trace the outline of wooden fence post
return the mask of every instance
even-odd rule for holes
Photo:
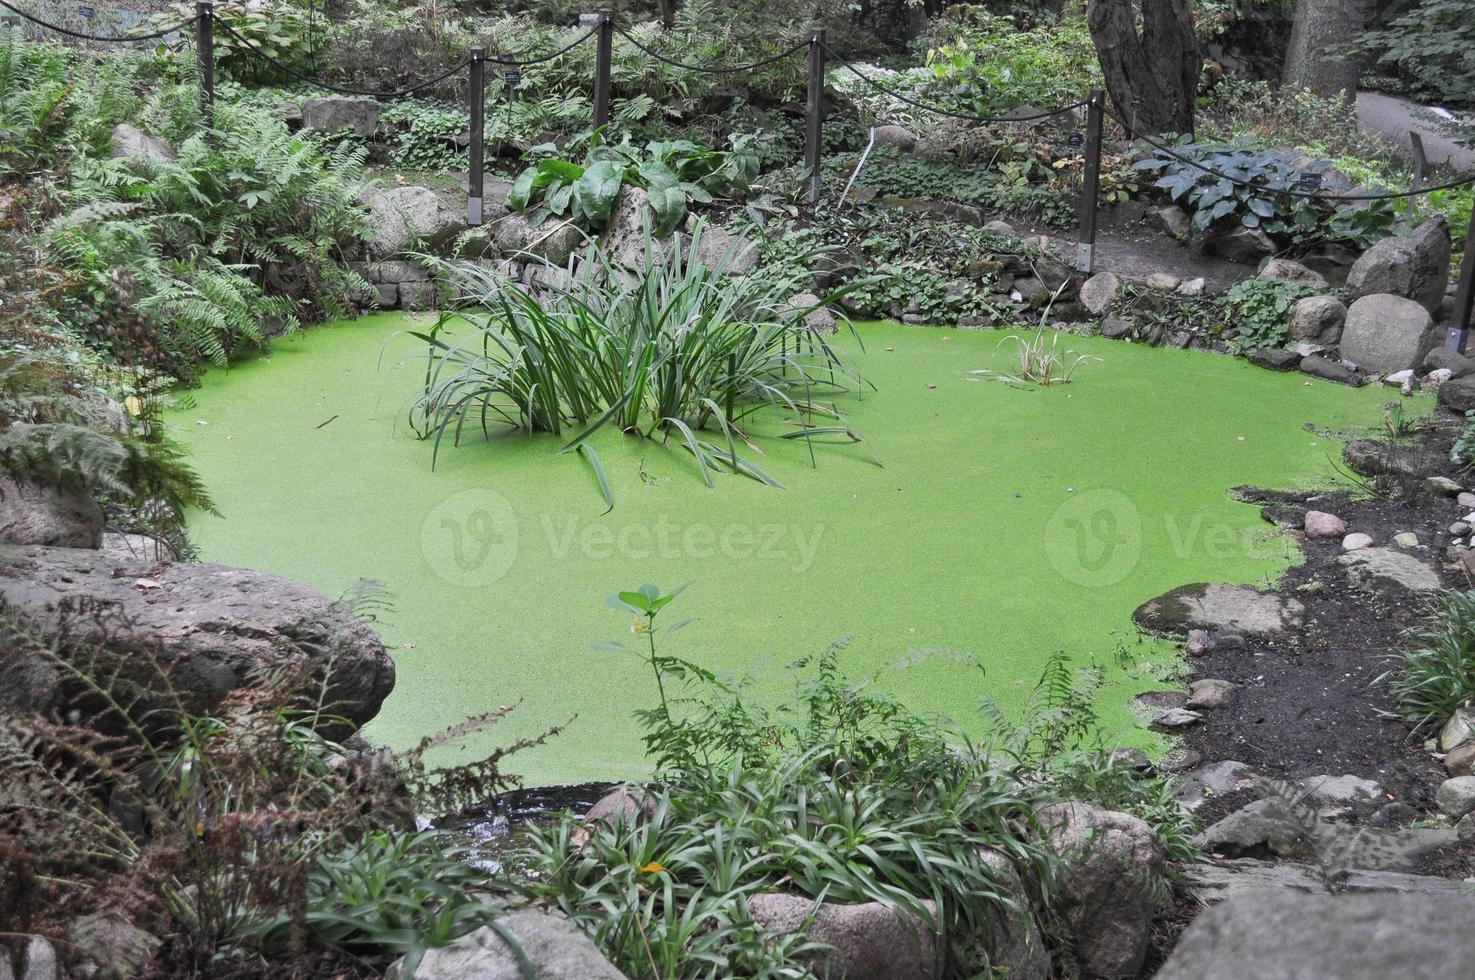
[[[468,190],[468,225],[475,228],[483,224],[485,131],[486,67],[485,49],[481,46],[472,46],[470,53],[470,128]]]
[[[1104,99],[1106,94],[1100,89],[1094,89],[1090,92],[1087,109],[1087,127],[1082,195],[1080,206],[1080,243],[1078,247],[1077,269],[1089,276],[1094,270],[1094,246],[1096,242],[1103,132]]]
[[[207,128],[214,128],[215,70],[213,21],[213,4],[207,0],[201,0],[196,7],[196,43],[201,89],[201,102],[202,114]]]
[[[607,10],[598,12],[596,73],[594,95],[594,129],[600,129],[608,125],[610,108],[612,57],[614,22],[612,12]]]
[[[823,94],[825,78],[825,50],[826,32],[822,29],[815,29],[811,35],[809,51],[805,165],[809,175],[809,187],[805,198],[810,205],[818,204],[821,192],[821,168],[823,117]]]

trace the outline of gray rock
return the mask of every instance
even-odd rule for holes
[[[734,276],[744,275],[756,269],[760,260],[757,244],[748,238],[737,236],[719,227],[709,226],[704,228],[696,245],[698,259],[710,269]]]
[[[120,124],[111,131],[111,150],[114,157],[136,162],[158,163],[177,159],[177,154],[173,147],[164,141],[128,124]]]
[[[1185,241],[1190,237],[1192,230],[1190,216],[1179,206],[1168,206],[1148,211],[1147,221],[1166,234],[1181,241]]]
[[[1347,314],[1347,307],[1335,296],[1314,296],[1299,300],[1293,308],[1288,334],[1290,341],[1304,341],[1328,348],[1336,346],[1340,339]]]
[[[981,857],[996,872],[995,889],[1014,903],[1012,907],[997,905],[990,912],[987,944],[990,969],[1003,970],[1006,976],[1015,980],[1048,980],[1051,964],[1050,955],[1033,913],[1030,896],[1017,870],[1006,855],[990,849],[983,849]]]
[[[584,816],[584,824],[602,822],[613,825],[624,823],[633,824],[648,819],[655,814],[656,798],[636,784],[626,783],[609,792],[594,803]]]
[[[1151,827],[1135,816],[1109,811],[1080,802],[1068,802],[1043,808],[1038,816],[1051,846],[1066,865],[1060,905],[1052,910],[1064,916],[1074,938],[1074,952],[1084,974],[1104,977],[1137,976],[1146,954],[1150,930],[1165,871],[1163,848]]]
[[[1443,751],[1448,752],[1464,744],[1475,742],[1475,708],[1463,707],[1456,710],[1441,728],[1439,744]]]
[[[497,222],[493,233],[498,250],[504,255],[516,257],[521,260],[542,261],[557,267],[565,267],[574,253],[586,241],[583,232],[570,222],[551,220],[535,227],[524,214],[513,213]]]
[[[1204,296],[1208,289],[1207,279],[1200,277],[1196,278],[1186,279],[1179,283],[1174,291],[1177,295],[1192,298]]]
[[[1300,354],[1293,350],[1269,347],[1262,347],[1251,350],[1247,358],[1258,366],[1272,370],[1288,372],[1296,370],[1302,358]]]
[[[442,289],[436,281],[428,280],[415,282],[403,282],[398,285],[399,309],[407,311],[420,311],[437,309],[444,297]]]
[[[1119,277],[1110,272],[1102,272],[1093,276],[1082,285],[1079,292],[1079,302],[1092,316],[1103,316],[1121,294],[1122,283]]]
[[[1475,975],[1475,934],[1468,926],[1475,918],[1475,895],[1439,894],[1387,894],[1309,895],[1286,889],[1247,893],[1227,900],[1203,913],[1187,930],[1157,976],[1157,980],[1388,980],[1392,978],[1447,980]]]
[[[1395,828],[1405,826],[1412,823],[1420,818],[1420,812],[1408,804],[1401,801],[1394,800],[1380,807],[1368,818],[1368,824],[1373,827],[1386,828]]]
[[[1413,549],[1419,547],[1418,536],[1411,532],[1400,532],[1393,537],[1394,544],[1401,548],[1408,549]]]
[[[380,118],[380,104],[372,99],[333,96],[306,100],[302,106],[302,123],[305,129],[327,133],[337,133],[346,130],[363,139],[371,138],[378,129]]]
[[[1018,239],[1018,234],[1015,228],[1009,222],[1002,220],[996,219],[988,222],[982,226],[986,230],[998,235],[1010,238]]]
[[[1296,784],[1305,794],[1305,800],[1313,806],[1358,804],[1374,802],[1383,796],[1383,788],[1379,783],[1349,774],[1338,776],[1327,775],[1307,777],[1297,780]]]
[[[1467,814],[1475,811],[1475,776],[1466,775],[1453,777],[1443,782],[1436,792],[1436,803],[1442,813],[1453,820],[1457,820]]]
[[[848,980],[930,980],[934,976],[937,937],[924,921],[878,902],[855,904],[816,903],[812,898],[792,894],[770,893],[754,895],[748,902],[753,921],[771,934],[788,935],[803,933],[810,940],[832,947],[813,954],[809,967],[818,976],[844,977]],[[929,910],[936,911],[932,902],[925,903]]]
[[[1304,356],[1298,368],[1301,372],[1321,379],[1358,388],[1363,382],[1362,377],[1340,362],[1315,354]]]
[[[1432,315],[1440,311],[1449,277],[1451,244],[1449,226],[1442,214],[1426,222],[1410,236],[1386,238],[1374,244],[1351,268],[1346,284],[1349,295],[1356,299],[1377,294],[1390,294],[1416,302]]]
[[[1340,343],[1342,355],[1370,372],[1391,373],[1416,367],[1421,364],[1434,342],[1433,322],[1427,310],[1414,301],[1385,293],[1359,297],[1349,308]]]
[[[1203,765],[1189,773],[1178,785],[1175,795],[1188,809],[1196,809],[1210,798],[1253,788],[1258,783],[1258,776],[1250,766],[1238,761],[1221,761]]]
[[[1185,706],[1190,709],[1211,710],[1222,708],[1232,700],[1234,691],[1238,689],[1238,685],[1223,679],[1207,678],[1193,682],[1190,686],[1190,696]]]
[[[1455,481],[1441,475],[1429,476],[1425,481],[1425,488],[1434,494],[1454,497],[1463,492],[1463,487]]]
[[[445,203],[430,188],[409,185],[387,188],[372,188],[361,195],[361,201],[368,206],[371,235],[367,247],[371,255],[378,258],[388,258],[413,247],[433,251],[450,242],[466,229],[465,216]]]
[[[1440,385],[1438,389],[1437,400],[1438,405],[1460,414],[1464,414],[1475,409],[1475,377],[1457,377]]]
[[[1313,286],[1327,286],[1327,280],[1320,274],[1297,262],[1282,258],[1271,258],[1258,273],[1260,278],[1276,279],[1292,283]]]
[[[302,584],[260,572],[208,564],[175,564],[159,569],[149,560],[120,562],[91,550],[29,547],[12,552],[13,562],[0,566],[0,599],[27,622],[38,640],[60,647],[61,656],[70,657],[98,642],[119,656],[151,656],[190,711],[202,715],[214,710],[230,690],[252,686],[260,671],[288,667],[320,669],[331,663],[328,710],[360,725],[373,717],[394,685],[394,666],[375,632],[340,606]],[[59,667],[23,644],[0,644],[0,704],[44,713],[65,705],[66,679]],[[151,669],[140,670],[137,682],[147,686],[163,683]]]
[[[167,562],[175,560],[177,556],[169,543],[162,538],[148,534],[103,533],[100,549],[104,557],[115,562],[143,561],[154,562]]]
[[[626,980],[625,975],[608,962],[595,943],[564,917],[531,909],[503,913],[496,921],[501,928],[511,935],[532,967],[532,975],[542,980]],[[483,927],[443,947],[429,949],[413,974],[414,980],[523,980],[525,975],[518,961],[517,954],[492,927]],[[410,980],[402,960],[390,965],[385,980]]]
[[[1263,798],[1229,814],[1207,828],[1203,834],[1204,848],[1210,852],[1231,857],[1248,856],[1262,856],[1268,853],[1286,855],[1295,853],[1302,834],[1301,826],[1277,800]]]
[[[1353,552],[1371,547],[1375,540],[1368,534],[1361,532],[1353,532],[1342,537],[1341,547],[1344,552]]]
[[[1150,727],[1159,731],[1179,731],[1196,725],[1202,722],[1203,716],[1197,712],[1181,708],[1172,708],[1154,717],[1150,723]]]
[[[59,960],[54,948],[46,939],[38,935],[33,935],[28,937],[21,956],[19,980],[61,980],[62,976]],[[0,960],[7,959],[9,954],[7,947],[0,946]],[[6,970],[10,969],[7,961]]]
[[[1343,461],[1355,472],[1364,476],[1387,475],[1412,478],[1424,477],[1438,461],[1415,446],[1401,446],[1374,440],[1361,439],[1349,442],[1343,451]]]
[[[1305,894],[1329,894],[1326,883],[1319,869],[1312,865],[1244,858],[1230,860],[1220,859],[1180,866],[1192,895],[1208,906],[1250,892],[1259,892],[1269,888]],[[1468,895],[1468,888],[1458,879],[1377,870],[1349,869],[1344,880],[1345,890],[1355,893],[1375,893],[1449,895]]]
[[[1275,254],[1276,245],[1262,229],[1238,226],[1213,231],[1202,241],[1202,250],[1205,254],[1228,261],[1249,265],[1257,264],[1266,257]]]
[[[1475,361],[1447,348],[1442,345],[1431,347],[1422,364],[1425,373],[1441,369],[1449,370],[1453,378],[1462,378],[1475,373]]]
[[[96,968],[95,977],[99,980],[127,980],[139,974],[161,944],[160,939],[128,922],[119,916],[98,913],[89,915],[70,924],[67,931],[70,942],[89,959]]]
[[[412,282],[423,281],[431,278],[430,269],[422,263],[409,261],[381,261],[362,264],[360,268],[361,274],[370,282],[375,284]]]
[[[806,326],[813,332],[824,334],[833,333],[838,329],[835,315],[822,305],[819,297],[811,293],[801,293],[789,299],[789,306],[807,311],[804,316]]]
[[[74,548],[99,548],[102,538],[104,515],[96,500],[84,492],[0,476],[0,544],[41,545]]]
[[[1133,320],[1114,316],[1107,316],[1103,322],[1101,329],[1101,335],[1108,339],[1119,339],[1130,334],[1134,326]]]
[[[647,239],[656,223],[646,192],[641,189],[627,186],[620,193],[602,238],[602,246],[613,261],[626,268],[638,271],[664,259],[671,247],[671,240],[651,238],[647,255]]]
[[[1298,601],[1270,592],[1261,592],[1250,586],[1215,584],[1184,585],[1140,606],[1133,614],[1135,621],[1146,630],[1173,635],[1185,635],[1189,629],[1203,629],[1211,633],[1223,631],[1245,634],[1275,634],[1300,625],[1304,617],[1304,608]]]
[[[1467,742],[1455,747],[1446,754],[1444,760],[1445,767],[1450,776],[1468,776],[1475,775],[1475,742]]]
[[[1365,547],[1338,557],[1337,562],[1346,568],[1347,580],[1354,587],[1365,590],[1383,590],[1392,587],[1418,592],[1435,591],[1443,587],[1439,576],[1431,564],[1405,552],[1379,547]]]
[[[1158,272],[1150,275],[1144,283],[1150,289],[1161,292],[1174,292],[1181,283],[1181,278],[1170,273]]]
[[[897,125],[884,125],[875,128],[874,135],[876,144],[884,146],[891,146],[903,152],[910,152],[915,149],[918,141],[917,135],[907,128]]]

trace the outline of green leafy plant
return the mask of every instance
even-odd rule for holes
[[[1031,336],[1011,335],[1000,342],[1000,346],[1012,345],[1018,365],[1016,373],[1000,373],[987,369],[977,369],[965,373],[973,380],[988,379],[1013,384],[1034,384],[1046,387],[1071,383],[1075,372],[1084,364],[1103,359],[1090,355],[1078,354],[1072,350],[1060,350],[1061,333],[1047,327],[1042,323]]]
[[[1417,731],[1440,726],[1460,707],[1475,701],[1475,592],[1448,591],[1442,594],[1432,603],[1428,625],[1410,634],[1410,646],[1395,655],[1396,667],[1384,675],[1403,715]]]
[[[569,216],[583,227],[596,228],[606,224],[624,185],[643,189],[656,218],[654,233],[657,238],[669,235],[684,220],[690,202],[711,203],[717,195],[756,177],[758,158],[749,138],[736,137],[729,151],[715,151],[685,140],[658,141],[637,147],[627,136],[618,144],[605,144],[599,132],[580,136],[562,152],[584,155],[581,163],[553,155],[559,151],[550,143],[529,150],[530,155],[541,158],[517,178],[508,197],[511,206],[530,211],[535,225],[551,217]]]
[[[1240,354],[1259,348],[1277,348],[1285,344],[1292,309],[1299,300],[1317,293],[1314,287],[1278,279],[1255,276],[1240,281],[1224,294],[1219,304],[1224,310],[1229,322],[1238,331],[1228,342],[1231,349]]]
[[[214,0],[212,16],[230,29],[215,31],[215,55],[217,67],[234,78],[258,81],[285,81],[289,79],[257,55],[253,47],[277,62],[303,73],[312,72],[313,38],[305,5],[287,0],[267,5],[237,0]],[[172,4],[154,16],[149,22],[160,28],[195,18],[196,3],[184,0]],[[233,33],[246,40],[244,44]]]
[[[785,412],[796,427],[785,439],[862,441],[833,408],[818,399],[864,384],[845,355],[804,323],[816,306],[794,306],[789,299],[806,288],[808,272],[793,271],[764,276],[730,276],[731,264],[753,244],[739,238],[711,266],[701,259],[703,225],[688,238],[680,234],[665,248],[647,238],[644,271],[634,277],[597,246],[591,246],[574,271],[545,267],[545,288],[534,294],[480,267],[445,266],[462,299],[427,331],[411,333],[426,344],[425,391],[411,412],[412,425],[439,448],[448,436],[457,443],[468,429],[485,433],[500,423],[524,432],[573,433],[561,451],[581,451],[598,471],[608,504],[614,504],[588,437],[607,425],[649,438],[673,439],[692,455],[708,487],[724,468],[774,486],[778,484],[738,451],[740,445],[758,451],[743,430],[744,419],[765,408]],[[816,416],[835,424],[815,424]]]
[[[1468,0],[1428,0],[1393,20],[1381,29],[1363,35],[1361,43],[1364,54],[1376,54],[1380,63],[1394,67],[1423,94],[1468,105],[1475,90],[1475,4]]]

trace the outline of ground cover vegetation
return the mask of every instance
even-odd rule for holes
[[[321,676],[288,670],[261,676],[210,714],[192,711],[151,656],[122,656],[127,622],[76,649],[55,650],[2,608],[3,651],[48,662],[75,690],[74,713],[0,712],[0,758],[11,776],[0,797],[0,936],[43,933],[121,976],[382,975],[528,904],[560,909],[629,976],[806,975],[821,948],[797,935],[779,939],[754,921],[750,899],[773,890],[817,903],[882,901],[937,933],[940,972],[964,977],[992,968],[987,941],[1003,909],[1033,908],[1059,962],[1069,963],[1070,925],[1053,911],[1068,871],[1045,842],[1039,811],[1081,797],[1144,819],[1170,859],[1192,858],[1191,827],[1167,782],[1124,765],[1104,740],[1103,688],[1162,679],[1154,667],[1051,658],[956,725],[880,689],[881,669],[847,677],[838,643],[793,663],[793,692],[769,698],[670,648],[677,595],[646,586],[614,597],[639,674],[602,722],[645,693],[642,816],[587,825],[569,815],[528,832],[521,879],[486,870],[415,819],[478,806],[515,783],[502,764],[511,751],[547,752],[558,723],[489,735],[507,709],[478,713],[442,732],[393,750],[371,750],[338,714]],[[676,3],[616,5],[611,126],[590,131],[593,44],[492,80],[486,149],[529,225],[604,231],[623,193],[641,192],[652,207],[636,275],[597,243],[580,246],[569,266],[538,262],[538,287],[506,270],[432,259],[456,298],[434,321],[409,324],[425,370],[409,420],[449,471],[444,445],[516,430],[585,457],[608,507],[623,484],[595,447],[640,476],[636,507],[681,470],[643,454],[658,439],[711,488],[724,471],[772,485],[830,444],[859,496],[882,458],[848,414],[869,388],[857,332],[818,336],[806,321],[830,305],[855,315],[1028,328],[991,344],[1018,399],[1071,395],[1101,372],[1050,325],[1059,304],[1049,246],[984,224],[998,214],[1047,229],[1072,227],[1084,164],[1081,115],[977,125],[917,108],[993,116],[1071,104],[1112,79],[1082,7],[847,2]],[[354,317],[373,290],[356,265],[373,233],[366,193],[418,174],[453,184],[466,167],[469,112],[460,75],[384,107],[374,136],[313,130],[282,109],[318,93],[295,75],[385,90],[453,68],[478,43],[494,54],[552,53],[581,35],[579,3],[256,4],[217,2],[219,94],[207,125],[187,31],[136,50],[50,44],[7,20],[0,28],[0,468],[10,479],[78,489],[102,502],[110,529],[151,531],[191,556],[183,515],[250,511],[240,491],[201,480],[180,442],[219,462],[222,444],[168,431],[195,403],[185,386],[305,326]],[[1263,230],[1286,255],[1370,243],[1437,213],[1467,224],[1471,189],[1446,190],[1407,204],[1329,207],[1284,195],[1310,165],[1336,188],[1401,188],[1408,164],[1357,131],[1346,104],[1208,65],[1197,90],[1178,94],[1197,125],[1161,134],[1177,154],[1252,181],[1238,188],[1141,144],[1110,120],[1102,180],[1108,213],[1176,200],[1195,231]],[[1237,354],[1286,345],[1289,313],[1308,287],[1254,278],[1207,299],[1125,288],[1114,310],[1135,313],[1130,336],[1159,345],[1185,324]],[[1362,39],[1392,87],[1461,105],[1472,90],[1469,0],[1431,0]],[[1444,595],[1387,678],[1409,723],[1432,730],[1474,699],[1471,596]],[[814,26],[827,27],[832,48],[821,206],[807,207],[802,159],[804,55],[779,58]],[[1196,25],[1202,40],[1229,44],[1240,24],[1228,5],[1208,5]],[[940,367],[892,371],[920,418]],[[192,17],[193,4],[149,4],[134,28]],[[773,624],[729,620],[728,646],[754,644]],[[1243,430],[1292,456],[1290,436],[1249,417]],[[919,427],[896,472],[942,446]],[[781,608],[793,586],[768,575],[758,607]],[[563,572],[551,563],[528,571],[517,599]],[[703,239],[720,220],[732,246],[704,259]],[[1010,502],[1060,491],[1038,473]],[[442,769],[448,750],[470,744],[477,762]],[[733,78],[690,67],[765,62]],[[726,275],[745,251],[762,256],[758,273]],[[1314,470],[1299,457],[1265,473],[1296,478]],[[853,570],[832,565],[825,580],[841,595]],[[363,591],[346,606],[371,619],[375,601]],[[299,390],[275,403],[305,418]],[[444,691],[459,661],[429,671]],[[1016,284],[1033,277],[1046,290],[1015,298]]]

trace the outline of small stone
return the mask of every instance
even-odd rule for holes
[[[1367,819],[1370,826],[1382,828],[1393,828],[1407,826],[1419,818],[1419,812],[1411,806],[1401,801],[1393,801],[1381,807]]]
[[[1444,760],[1444,765],[1450,776],[1454,777],[1475,775],[1475,740],[1455,747],[1446,754]]]
[[[1470,511],[1475,511],[1475,494],[1468,492],[1460,492],[1457,496],[1457,504],[1463,509]]]
[[[1186,650],[1190,656],[1198,656],[1210,651],[1210,641],[1207,631],[1200,629],[1188,630]]]
[[[1441,729],[1439,743],[1441,750],[1448,752],[1459,746],[1475,741],[1475,708],[1459,708]]]
[[[1203,716],[1197,712],[1188,710],[1184,708],[1175,708],[1164,712],[1155,717],[1150,724],[1153,729],[1161,731],[1177,731],[1191,727],[1202,722]]]
[[[1422,385],[1427,388],[1436,388],[1446,382],[1453,379],[1453,373],[1450,369],[1442,368],[1430,372],[1425,378]]]
[[[1372,537],[1364,533],[1357,532],[1346,535],[1343,539],[1342,544],[1343,551],[1350,552],[1370,547],[1373,543]]]
[[[1344,537],[1348,534],[1344,521],[1335,515],[1326,512],[1316,511],[1307,511],[1304,522],[1304,528],[1308,537],[1317,538]]]
[[[1303,358],[1299,366],[1300,371],[1311,376],[1354,387],[1360,386],[1364,379],[1356,373],[1355,369],[1348,367],[1344,364],[1316,354],[1312,354]]]
[[[1472,529],[1471,525],[1463,521],[1456,521],[1449,526],[1448,533],[1455,538],[1460,538],[1470,533]]]
[[[1133,703],[1138,707],[1157,710],[1165,710],[1185,707],[1188,696],[1185,692],[1173,690],[1144,691],[1133,698]]]
[[[1297,780],[1297,784],[1306,794],[1306,799],[1313,804],[1348,804],[1372,802],[1384,796],[1382,786],[1374,781],[1348,774],[1340,776],[1313,776]]]
[[[1181,282],[1180,278],[1169,273],[1159,272],[1149,276],[1146,281],[1147,288],[1164,292],[1170,292],[1175,290]]]
[[[1382,380],[1385,385],[1399,387],[1409,383],[1414,379],[1414,373],[1413,369],[1407,369],[1386,375]]]
[[[1203,296],[1207,290],[1207,280],[1200,277],[1181,281],[1174,291],[1177,295],[1191,298]]]
[[[1108,339],[1118,339],[1130,334],[1134,326],[1134,322],[1130,319],[1114,316],[1107,316],[1103,322],[1101,329],[1101,335]]]
[[[1120,278],[1109,272],[1102,272],[1092,277],[1081,286],[1078,296],[1080,303],[1094,316],[1102,316],[1111,306],[1120,294],[1122,286]]]
[[[1250,351],[1248,358],[1251,362],[1261,367],[1277,371],[1293,371],[1298,368],[1301,360],[1301,355],[1294,351],[1281,348],[1261,347]]]
[[[1399,547],[1406,549],[1411,549],[1419,546],[1417,535],[1411,532],[1400,532],[1394,536],[1394,543]]]
[[[1191,709],[1219,709],[1230,701],[1238,685],[1222,679],[1206,678],[1192,683],[1185,707]]]
[[[1457,820],[1465,815],[1475,811],[1475,776],[1460,776],[1451,778],[1442,783],[1436,792],[1435,801],[1441,812],[1453,820]]]
[[[1450,496],[1455,496],[1462,492],[1461,485],[1448,477],[1440,476],[1429,476],[1425,482],[1425,487],[1432,493]]]
[[[1211,648],[1215,650],[1222,650],[1243,649],[1247,644],[1244,636],[1237,633],[1228,632],[1217,635],[1212,642]]]

